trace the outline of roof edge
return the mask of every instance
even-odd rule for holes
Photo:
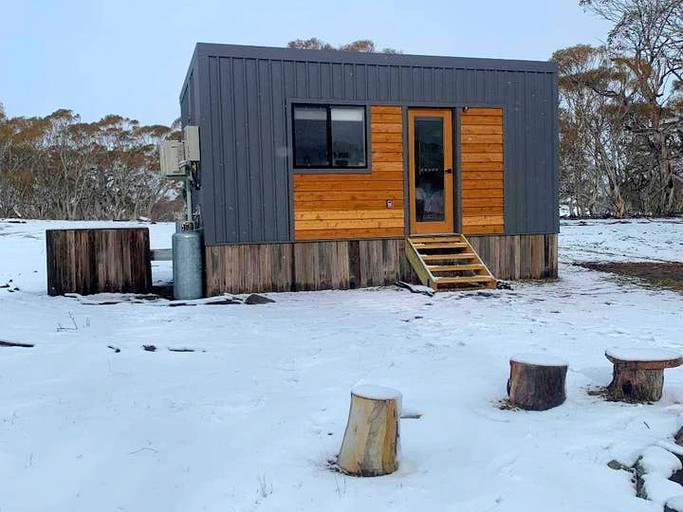
[[[181,103],[187,88],[192,74],[195,70],[199,53],[199,44],[196,44],[191,57],[185,77],[183,84],[180,90],[179,96],[179,100]]]
[[[507,71],[530,71],[544,73],[557,73],[557,65],[550,61],[542,61],[441,56],[404,54],[364,53],[335,50],[306,50],[289,48],[209,43],[200,42],[196,44],[193,60],[196,56],[219,57],[255,58],[316,62],[347,63],[405,66],[421,66],[463,69],[473,69]]]

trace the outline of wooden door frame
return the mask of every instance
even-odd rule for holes
[[[409,225],[409,234],[435,234],[452,233],[456,231],[455,220],[455,192],[457,171],[455,167],[454,147],[456,143],[454,136],[454,113],[452,108],[432,108],[408,107],[407,112],[408,132],[408,150],[407,167],[408,173]],[[444,221],[417,223],[416,219],[414,157],[414,125],[415,117],[422,117],[438,117],[443,119],[444,129],[444,169],[451,169],[452,172],[444,175]],[[450,181],[450,190],[446,183]]]

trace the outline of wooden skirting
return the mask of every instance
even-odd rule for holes
[[[224,293],[235,293],[340,289],[387,285],[399,280],[417,281],[406,258],[403,238],[390,239],[300,242],[272,244],[216,245],[205,247],[206,278],[206,289],[209,296]]]
[[[468,240],[489,268],[492,274],[498,279],[509,280],[558,278],[558,265],[557,234],[538,234],[536,235],[504,235],[468,236]]]
[[[400,280],[416,283],[420,282],[406,258],[404,238],[385,239],[299,242],[270,244],[215,245],[205,246],[206,282],[207,294],[288,291],[342,289],[388,285]],[[496,278],[507,280],[557,278],[557,234],[540,235],[503,235],[469,236],[469,241]]]
[[[149,233],[148,228],[123,228],[119,229],[84,229],[46,230],[48,294],[53,296],[71,292],[85,295],[103,292],[132,293],[148,293],[152,285],[151,272]]]

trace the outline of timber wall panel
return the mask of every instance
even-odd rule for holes
[[[470,108],[461,113],[461,141],[460,158],[461,172],[462,230],[464,234],[496,234],[505,232],[503,148],[503,111],[499,108]],[[491,198],[500,199],[490,203]]]
[[[117,229],[84,229],[46,230],[47,282],[48,294],[53,296],[68,293],[76,293],[84,295],[104,292],[127,293],[148,293],[152,286],[150,253],[149,232],[147,228],[121,228]]]
[[[207,294],[262,292],[338,289],[388,285],[400,280],[416,282],[412,270],[405,257],[405,239],[386,239],[372,240],[319,241],[270,244],[214,245],[205,247],[206,283]]]
[[[467,237],[473,247],[496,278],[507,280],[558,278],[558,268],[557,234],[535,234],[533,235],[502,235],[478,236],[472,235]]]
[[[418,279],[405,255],[405,241],[402,237],[370,240],[311,241],[271,244],[218,245],[206,246],[205,254],[207,294],[291,291],[354,288],[389,285],[399,280],[417,283]],[[467,238],[496,278],[507,280],[557,278],[558,271],[557,234],[541,234],[537,235],[472,235]]]
[[[294,240],[334,240],[360,238],[402,236],[404,232],[404,207],[403,141],[402,109],[398,106],[372,106],[369,113],[370,118],[369,150],[371,173],[335,173],[331,171],[320,173],[301,173],[293,175],[294,193]],[[392,209],[386,206],[387,199],[393,202]]]

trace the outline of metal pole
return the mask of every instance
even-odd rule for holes
[[[186,203],[187,207],[187,222],[193,223],[192,207],[192,203],[191,180],[191,175],[188,173],[185,178]]]

